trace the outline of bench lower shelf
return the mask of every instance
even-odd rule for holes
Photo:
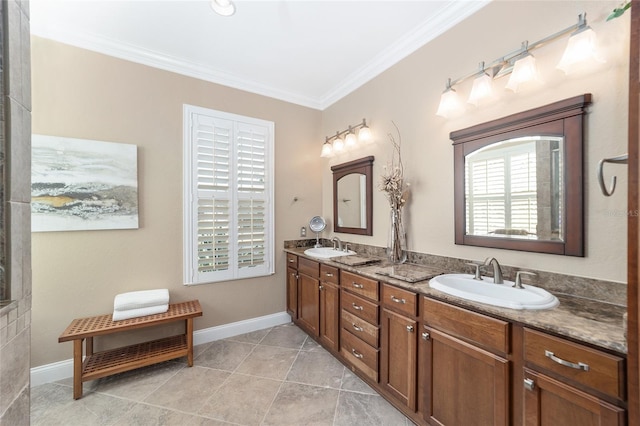
[[[185,334],[170,337],[119,348],[99,352],[86,357],[83,364],[82,377],[82,381],[88,381],[146,366],[186,356],[188,355],[188,347]]]

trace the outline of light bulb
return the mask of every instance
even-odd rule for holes
[[[346,135],[345,140],[345,146],[347,149],[351,149],[356,147],[358,141],[356,135],[352,132],[350,132]]]
[[[333,141],[333,151],[336,153],[338,153],[344,150],[344,140],[339,137]]]
[[[538,81],[538,72],[535,59],[531,54],[527,53],[515,62],[512,73],[506,86],[506,88],[512,90],[513,92],[517,92],[522,84],[534,81]]]
[[[235,6],[231,0],[211,0],[211,8],[217,13],[222,16],[226,16],[227,17],[233,15],[235,12]]]
[[[331,157],[333,154],[333,148],[331,144],[327,141],[322,145],[321,157],[326,158]]]
[[[567,46],[561,59],[557,66],[557,68],[563,71],[567,74],[577,71],[579,69],[578,65],[591,62],[600,63],[606,62],[600,56],[596,47],[596,33],[589,26],[577,31],[569,38]]]
[[[436,115],[446,118],[452,117],[462,111],[462,106],[461,106],[457,92],[453,89],[449,87],[442,93],[440,103]]]
[[[493,96],[492,83],[492,79],[487,73],[483,73],[474,80],[471,92],[468,99],[468,102],[476,106],[478,105],[481,100],[490,98]]]
[[[373,139],[371,129],[367,126],[365,125],[359,130],[358,135],[358,141],[364,144],[371,142]]]

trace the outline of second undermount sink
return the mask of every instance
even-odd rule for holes
[[[316,247],[305,250],[304,254],[313,257],[318,258],[327,259],[335,257],[352,255],[356,254],[355,251],[348,250],[348,251],[337,250],[333,248],[329,247]]]
[[[512,287],[515,282],[506,280],[502,284],[493,284],[493,278],[485,277],[480,281],[474,279],[474,275],[464,274],[445,274],[432,278],[429,283],[432,288],[439,290],[450,295],[477,302],[502,307],[514,309],[540,310],[554,308],[559,304],[558,299],[553,295],[544,289],[524,284],[522,289]]]

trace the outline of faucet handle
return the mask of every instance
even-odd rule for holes
[[[480,267],[484,266],[484,264],[480,263],[478,263],[471,262],[465,264],[471,266],[475,267],[474,280],[478,280],[481,281],[482,279],[480,272]]]
[[[532,272],[526,271],[517,271],[514,285],[512,287],[521,289],[525,288],[522,285],[521,275],[525,275],[536,276],[537,274]]]
[[[349,243],[345,243],[343,249],[344,252],[348,252],[349,250]]]

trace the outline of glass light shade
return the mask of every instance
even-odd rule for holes
[[[589,27],[587,27],[575,33],[569,38],[567,46],[561,59],[556,67],[568,74],[579,69],[578,66],[591,62],[601,63],[605,62],[598,53],[596,46],[596,33]]]
[[[462,111],[462,107],[459,100],[458,95],[455,90],[449,88],[443,92],[438,109],[436,115],[446,118],[453,116]]]
[[[338,138],[333,141],[333,151],[336,153],[340,152],[344,150],[344,143],[343,139],[342,139],[338,137]]]
[[[520,86],[525,83],[539,80],[538,79],[538,72],[535,59],[532,55],[527,53],[526,55],[515,62],[512,73],[506,86],[506,88],[512,90],[513,92],[517,92]]]
[[[235,6],[231,0],[211,0],[211,8],[217,13],[222,16],[232,16],[235,12]]]
[[[493,95],[492,82],[492,78],[488,74],[484,73],[478,77],[474,80],[471,92],[468,99],[468,102],[476,106],[478,105],[481,100],[491,98]]]
[[[358,135],[358,139],[360,143],[364,143],[365,144],[371,142],[373,139],[372,133],[369,127],[368,126],[364,126],[359,130]]]
[[[355,148],[357,145],[358,141],[356,135],[351,132],[346,135],[345,140],[345,147],[348,149]]]
[[[333,148],[331,144],[332,143],[326,142],[322,145],[321,157],[326,158],[331,157],[333,153]]]

